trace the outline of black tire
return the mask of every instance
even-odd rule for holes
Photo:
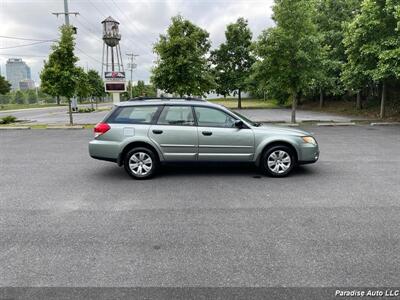
[[[126,171],[132,178],[140,180],[152,178],[155,175],[159,165],[157,157],[153,151],[147,148],[143,147],[138,147],[132,149],[127,152],[124,158],[124,167]],[[138,164],[142,163],[136,169],[131,166],[130,162],[134,163],[134,158],[139,160]],[[148,160],[149,157],[151,159],[151,166],[150,170],[145,169],[145,167],[149,167],[150,165],[149,163],[143,163]],[[144,160],[140,160],[139,157],[142,156]],[[139,171],[139,167],[141,171],[142,173],[141,175]],[[140,154],[144,152],[144,155]]]
[[[296,164],[296,157],[292,149],[284,145],[277,145],[266,149],[263,153],[261,158],[260,165],[261,171],[267,175],[271,177],[284,177],[288,176],[295,166]],[[286,153],[280,159],[278,154],[281,153]],[[270,167],[268,163],[269,159],[272,165]],[[290,163],[288,163],[287,157],[291,158],[290,159]],[[278,157],[277,161],[275,160],[274,156]],[[275,156],[272,154],[275,153]],[[273,164],[275,161],[275,165]]]

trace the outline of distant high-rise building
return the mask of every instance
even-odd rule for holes
[[[11,87],[14,91],[15,90],[19,89],[20,85],[20,81],[26,80],[30,80],[31,78],[31,71],[29,67],[22,59],[18,58],[11,58],[7,60],[6,67],[6,74],[7,80],[11,83]]]

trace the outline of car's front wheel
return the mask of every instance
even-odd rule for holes
[[[282,146],[278,145],[270,148],[264,151],[260,165],[263,172],[272,177],[285,177],[291,172],[294,167],[296,162],[295,160],[295,156],[293,152],[289,147],[282,145]]]
[[[124,166],[125,169],[130,176],[135,179],[146,179],[151,177],[155,174],[158,164],[155,154],[149,149],[142,147],[138,147],[131,150],[125,155]]]

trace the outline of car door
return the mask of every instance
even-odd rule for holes
[[[193,111],[190,105],[165,105],[155,125],[151,126],[149,132],[149,136],[158,146],[162,152],[166,161],[197,161],[198,145],[197,127],[195,125]]]
[[[235,125],[236,118],[229,114],[219,109],[215,108],[196,106],[194,108],[198,127],[199,147],[198,161],[252,161],[254,154],[254,132],[249,128],[237,128]]]

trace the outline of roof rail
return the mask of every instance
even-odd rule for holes
[[[201,101],[205,102],[206,100],[201,98],[191,97],[144,97],[140,96],[142,97],[136,97],[129,100],[127,101],[136,101],[155,100],[163,100],[167,101],[172,100],[176,100],[195,101]]]

